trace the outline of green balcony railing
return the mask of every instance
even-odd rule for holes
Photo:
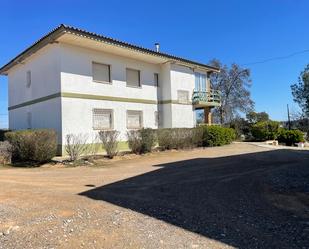
[[[192,102],[194,104],[203,104],[209,105],[213,104],[213,105],[217,106],[221,105],[221,92],[217,90],[212,90],[208,91],[193,91]]]

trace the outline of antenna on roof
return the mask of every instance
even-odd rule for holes
[[[155,43],[155,48],[156,52],[159,52],[160,48],[160,44],[159,43]]]

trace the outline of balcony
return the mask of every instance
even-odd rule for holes
[[[192,103],[195,107],[195,108],[212,107],[220,106],[221,104],[221,92],[217,90],[212,90],[208,91],[194,91],[193,94],[192,99]]]

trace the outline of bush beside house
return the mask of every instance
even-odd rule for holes
[[[156,131],[150,128],[142,128],[144,129],[136,130],[131,130],[127,132],[128,142],[129,147],[133,153],[137,154],[141,154],[149,152],[151,152],[156,143]]]
[[[25,162],[40,163],[44,163],[49,161],[56,155],[57,149],[57,136],[55,130],[41,129],[39,130],[27,130],[13,131],[5,133],[5,138],[12,146],[12,158],[13,162],[20,161]]]

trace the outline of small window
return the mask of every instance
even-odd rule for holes
[[[106,82],[110,83],[111,81],[110,69],[110,65],[109,65],[98,63],[93,62],[92,65],[92,71],[93,81],[102,82]]]
[[[139,87],[141,86],[140,81],[140,71],[138,70],[132,69],[128,69],[127,67],[126,72],[126,76],[127,86],[135,87]]]
[[[113,129],[113,111],[109,109],[93,109],[93,129],[96,130],[102,130]]]
[[[180,90],[178,92],[178,102],[181,103],[188,103],[189,99],[189,93],[188,91]]]
[[[131,111],[127,111],[127,128],[130,129],[137,129],[142,128],[143,119],[142,115],[142,111],[133,111],[129,110]]]
[[[157,88],[159,85],[159,74],[158,73],[154,73],[154,84]]]
[[[27,129],[31,129],[32,127],[32,113],[31,112],[27,112]]]
[[[31,84],[31,71],[27,71],[26,74],[26,87],[29,88],[30,88]]]
[[[159,125],[159,112],[157,111],[154,112],[155,126],[158,127]]]

